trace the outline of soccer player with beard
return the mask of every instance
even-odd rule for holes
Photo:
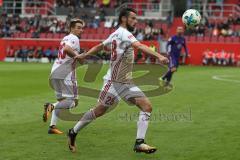
[[[132,76],[131,76],[133,64],[134,50],[133,48],[138,49],[147,54],[156,57],[160,62],[164,63],[168,63],[168,59],[158,53],[153,51],[145,45],[140,43],[131,33],[134,29],[137,23],[137,15],[135,10],[130,8],[124,8],[120,13],[118,22],[119,24],[119,28],[109,36],[106,40],[90,49],[87,53],[79,55],[74,59],[81,61],[90,55],[95,54],[100,51],[109,44],[111,47],[111,52],[110,67],[107,73],[104,77],[104,84],[101,92],[100,93],[97,105],[92,109],[86,112],[72,129],[69,129],[68,134],[68,140],[69,148],[72,152],[76,152],[76,147],[75,143],[76,137],[78,132],[90,123],[95,119],[105,114],[108,109],[112,106],[117,104],[121,98],[126,101],[132,103],[137,106],[140,110],[139,119],[137,123],[137,132],[136,141],[134,147],[134,152],[154,153],[157,149],[145,143],[145,136],[147,129],[152,110],[152,106],[148,98],[144,94],[137,86],[132,83]]]
[[[76,65],[73,58],[80,54],[80,46],[79,39],[85,25],[84,21],[80,19],[72,19],[70,22],[70,33],[62,39],[59,49],[58,53],[58,57],[54,63],[52,67],[51,73],[49,78],[49,82],[51,86],[55,91],[57,102],[53,104],[49,103],[44,104],[43,122],[47,122],[49,116],[52,112],[51,122],[48,131],[49,134],[62,134],[63,132],[59,130],[56,126],[59,114],[64,109],[69,109],[77,106],[78,102],[78,95],[76,75]]]

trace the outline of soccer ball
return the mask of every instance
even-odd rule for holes
[[[196,26],[200,23],[201,17],[200,13],[196,10],[194,9],[189,9],[185,11],[182,17],[182,21],[186,26],[187,28],[191,28]]]

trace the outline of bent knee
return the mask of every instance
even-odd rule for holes
[[[152,110],[152,106],[151,102],[147,99],[145,99],[139,103],[139,107],[140,106],[142,111],[145,112],[150,112],[151,114]]]

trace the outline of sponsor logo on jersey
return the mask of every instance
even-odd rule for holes
[[[134,37],[133,35],[129,35],[128,38],[130,39]]]

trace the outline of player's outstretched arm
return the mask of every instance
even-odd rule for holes
[[[137,49],[138,49],[147,54],[155,57],[158,58],[161,63],[165,64],[169,63],[169,62],[168,58],[167,58],[156,52],[152,50],[147,46],[137,41],[137,42],[132,43],[132,46]]]
[[[93,55],[102,50],[104,45],[102,44],[104,43],[101,43],[93,47],[87,52],[81,54],[73,58],[76,60],[82,61],[84,59],[88,56],[91,55]]]
[[[79,55],[79,53],[71,48],[70,46],[66,45],[65,45],[63,49],[64,50],[62,51],[70,57],[77,57],[75,56]]]
[[[85,56],[92,55],[97,53],[103,49],[103,44],[101,43],[97,45],[92,48],[87,52],[84,54]]]

